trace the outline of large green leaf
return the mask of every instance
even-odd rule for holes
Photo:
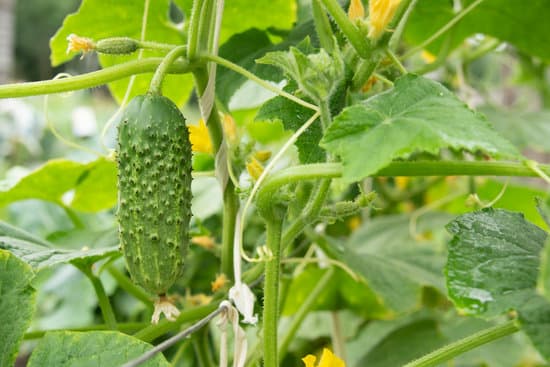
[[[418,307],[421,300],[423,286],[432,286],[444,294],[444,284],[443,271],[445,251],[441,238],[444,226],[450,217],[441,213],[421,217],[415,230],[426,237],[432,237],[436,240],[424,240],[413,238],[409,230],[410,217],[405,215],[380,217],[372,220],[356,231],[345,245],[340,257],[349,267],[365,278],[370,288],[379,295],[386,306],[397,312],[409,311]]]
[[[550,307],[550,302],[546,299],[537,295],[533,295],[518,311],[521,328],[528,336],[533,344],[543,357],[550,361]]]
[[[113,207],[117,200],[116,179],[116,163],[103,158],[86,164],[63,159],[57,159],[49,161],[26,176],[15,182],[0,182],[0,207],[16,201],[30,199],[39,199],[70,207],[85,212],[95,212]],[[74,189],[74,197],[64,200],[63,196]]]
[[[495,37],[512,44],[522,51],[546,60],[550,60],[550,50],[547,46],[550,41],[550,24],[546,21],[550,16],[550,9],[546,0],[532,0],[527,3],[516,0],[485,0],[452,28],[452,46],[458,46],[465,38],[478,33],[483,33]],[[417,44],[428,38],[449,21],[454,16],[453,1],[429,0],[418,2],[407,24],[406,33],[406,40],[412,44]],[[475,0],[461,1],[463,9]],[[441,41],[435,43],[430,50],[436,50]]]
[[[30,242],[39,245],[46,246],[50,246],[50,243],[34,235],[12,225],[2,221],[0,221],[0,237],[9,237]]]
[[[31,266],[36,271],[62,263],[73,263],[77,265],[84,263],[88,264],[93,263],[103,258],[113,256],[119,253],[118,246],[103,248],[92,249],[85,247],[78,250],[72,250],[46,247],[23,240],[9,237],[0,237],[0,249],[9,251]]]
[[[136,338],[114,331],[67,332],[49,332],[34,350],[29,361],[28,367],[50,366],[65,367],[74,366],[91,367],[120,366],[132,359],[137,358],[152,348],[152,346]],[[140,365],[146,367],[167,367],[171,366],[161,353]]]
[[[550,111],[547,110],[534,112],[530,112],[511,110],[499,110],[489,107],[485,107],[479,110],[486,115],[489,120],[494,122],[494,126],[496,130],[513,143],[520,149],[533,149],[542,152],[550,152],[550,124],[547,123],[550,119]]]
[[[362,282],[353,279],[341,269],[337,269],[326,287],[315,301],[312,310],[338,310],[348,308],[362,314],[366,317],[374,318],[382,316],[385,312],[376,295]],[[297,311],[314,289],[319,281],[327,270],[318,267],[310,266],[298,275],[293,278],[287,291],[287,295],[284,306],[282,311],[283,315],[292,315]]]
[[[368,351],[356,366],[382,367],[391,366],[401,366],[434,350],[446,344],[447,341],[438,328],[436,320],[427,318],[414,321],[390,333],[380,340],[378,344]]]
[[[480,151],[494,157],[519,158],[520,155],[514,146],[494,132],[484,117],[471,110],[452,93],[438,82],[418,76],[409,74],[398,79],[392,89],[376,96],[361,104],[346,108],[331,124],[321,142],[321,146],[341,157],[344,167],[343,177],[347,182],[359,180],[376,172],[390,163],[394,159],[404,159],[418,152],[437,154],[444,148],[474,152]]]
[[[73,58],[75,53],[67,54],[67,38],[71,33],[96,40],[116,36],[125,36],[140,39],[145,1],[84,0],[77,12],[71,14],[66,17],[61,27],[50,41],[52,66],[56,66]],[[146,41],[155,41],[163,43],[182,44],[184,39],[182,31],[169,20],[169,0],[156,0],[148,2],[149,8],[147,20]],[[193,87],[192,78],[188,75],[168,75],[163,84],[163,93],[179,105],[183,104],[187,99]],[[106,67],[137,59],[138,53],[122,56],[100,55],[99,59],[102,66]],[[135,79],[130,96],[144,94],[148,89],[152,73],[139,75]],[[120,102],[124,96],[130,79],[126,78],[108,84],[114,97]],[[163,52],[153,51],[144,51],[142,57],[163,56]]]
[[[446,273],[449,296],[458,308],[468,313],[490,317],[518,308],[532,296],[537,282],[540,261],[539,257],[547,236],[546,232],[525,220],[522,214],[498,209],[485,209],[480,211],[463,215],[450,222],[447,228],[454,236],[450,243]]]
[[[35,307],[35,291],[31,285],[34,274],[31,268],[12,254],[4,250],[0,250],[0,341],[0,366],[13,366],[20,342],[32,319]]]
[[[285,129],[294,131],[300,128],[307,120],[313,116],[313,111],[283,97],[277,96],[265,103],[260,109],[256,118],[257,121],[281,121]],[[323,149],[318,146],[322,136],[322,129],[319,118],[297,139],[296,144],[298,150],[300,162],[305,163],[311,163],[320,162],[325,160],[326,154]]]

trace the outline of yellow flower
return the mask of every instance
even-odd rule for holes
[[[354,21],[363,19],[365,16],[365,11],[361,0],[351,0],[350,5],[348,9],[348,16],[350,20]]]
[[[228,114],[224,114],[222,117],[223,130],[230,144],[234,144],[237,140],[237,130],[235,122],[232,116]]]
[[[256,151],[254,154],[254,158],[255,158],[261,162],[265,162],[270,159],[272,154],[271,151],[267,150],[259,150],[261,151]]]
[[[430,51],[422,50],[421,55],[421,57],[425,62],[430,63],[434,62],[436,60],[436,56],[429,52]]]
[[[215,292],[219,290],[225,286],[229,281],[227,277],[224,273],[222,273],[217,275],[215,280],[212,282],[211,283],[211,288],[212,292]]]
[[[319,363],[315,366],[315,363],[317,359],[314,355],[308,355],[301,360],[305,363],[305,367],[345,367],[344,361],[339,358],[332,353],[328,348],[324,348]]]
[[[373,40],[377,40],[383,33],[385,29],[392,19],[393,18],[401,0],[369,0],[369,30],[368,37]]]
[[[257,181],[263,172],[263,168],[264,169],[262,165],[256,158],[252,157],[246,164],[246,168],[249,174],[253,179],[255,181]]]
[[[188,127],[190,136],[190,140],[192,147],[192,151],[197,152],[208,153],[212,153],[213,149],[206,125],[201,118],[198,125],[189,125]]]
[[[70,34],[67,38],[68,44],[67,53],[73,52],[73,51],[77,52],[81,51],[84,53],[92,51],[95,49],[95,45],[92,39],[78,36],[74,34]]]
[[[209,250],[210,250],[214,249],[216,245],[213,238],[209,236],[193,236],[191,240],[192,243],[204,248],[204,249]]]

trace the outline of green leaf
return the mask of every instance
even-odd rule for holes
[[[52,202],[62,206],[67,206],[85,212],[95,212],[113,207],[117,200],[116,181],[116,164],[104,158],[85,164],[64,159],[51,160],[16,182],[0,182],[0,207],[16,201],[31,199],[39,199]],[[74,189],[74,197],[65,203],[63,199],[64,194],[68,193]]]
[[[440,240],[443,230],[444,223],[448,221],[449,217],[441,213],[421,217],[417,225],[416,231],[426,239],[414,239],[409,232],[410,217],[402,215],[397,216],[387,216],[375,218],[356,231],[345,245],[340,255],[340,259],[352,269],[365,278],[369,287],[379,295],[384,305],[397,312],[405,312],[419,307],[423,286],[431,286],[444,293],[444,283],[443,272],[445,249]],[[437,240],[426,240],[432,236]]]
[[[222,44],[233,35],[254,28],[261,30],[266,30],[270,28],[275,28],[280,30],[291,29],[296,19],[296,2],[293,0],[271,0],[268,7],[265,3],[254,0],[233,0],[225,4],[220,39],[220,44]]]
[[[519,307],[532,296],[536,286],[540,262],[539,257],[547,236],[547,233],[524,219],[524,215],[499,209],[484,209],[484,210],[460,216],[448,224],[447,228],[454,236],[449,245],[449,253],[446,268],[447,284],[449,295],[457,308],[467,313],[489,317],[497,315]]]
[[[489,107],[485,107],[479,110],[488,117],[489,120],[494,122],[495,129],[504,137],[511,141],[518,149],[525,149],[527,148],[541,152],[550,152],[550,124],[547,123],[550,119],[550,110],[532,112],[509,110],[499,110]]]
[[[447,340],[440,332],[436,320],[425,318],[410,323],[392,332],[379,341],[379,343],[375,346],[359,361],[358,366],[380,367],[395,366],[401,366],[434,350],[446,344]]]
[[[33,243],[37,245],[46,246],[50,246],[50,243],[38,237],[12,225],[2,221],[0,221],[0,237],[9,237],[26,241]]]
[[[31,285],[34,274],[31,268],[12,254],[4,250],[0,250],[0,341],[0,366],[13,366],[15,361],[19,346],[25,332],[29,326],[33,316],[35,307],[35,291]]]
[[[521,328],[528,336],[535,347],[546,360],[550,362],[550,340],[549,336],[550,324],[550,304],[547,299],[536,295],[533,295],[518,311]]]
[[[34,350],[29,361],[28,367],[50,366],[65,367],[74,366],[89,367],[118,366],[140,356],[152,348],[149,344],[128,335],[113,331],[68,332],[64,331],[48,333]],[[167,367],[171,366],[161,353],[139,366],[145,367]]]
[[[348,182],[357,181],[374,173],[386,166],[394,159],[405,159],[418,152],[437,154],[444,148],[474,152],[480,151],[493,157],[520,158],[520,154],[514,146],[494,132],[489,124],[482,116],[471,110],[452,93],[439,83],[419,76],[409,74],[398,79],[392,89],[367,100],[362,104],[349,107],[336,117],[323,138],[321,145],[331,152],[340,156],[344,166],[343,178]]]
[[[62,263],[74,263],[76,266],[85,262],[89,264],[104,258],[113,256],[119,253],[118,246],[105,248],[91,249],[84,247],[79,250],[72,250],[46,247],[23,240],[9,237],[0,237],[0,249],[9,251],[29,265],[37,271]]]
[[[120,1],[84,0],[77,12],[71,14],[66,17],[61,27],[53,37],[50,42],[52,66],[56,66],[73,58],[75,53],[67,54],[67,37],[71,34],[75,34],[95,40],[116,36],[125,36],[140,40],[145,1]],[[179,44],[184,43],[184,34],[168,19],[170,0],[149,1],[149,8],[145,40],[164,43]],[[173,100],[176,104],[181,105],[187,100],[193,87],[191,75],[168,75],[163,84],[163,94]],[[99,55],[101,67],[106,67],[137,59],[139,54],[137,52],[130,55]],[[144,94],[148,89],[152,73],[137,75],[131,91],[130,97],[140,94]],[[111,92],[117,101],[122,101],[131,78],[126,78],[108,84]],[[143,51],[143,58],[163,56],[165,53],[157,51]]]
[[[337,269],[327,286],[315,302],[312,310],[338,310],[348,308],[362,314],[366,317],[372,318],[384,316],[385,311],[374,293],[364,282],[356,281],[341,269]],[[291,315],[295,313],[305,301],[311,292],[313,291],[319,280],[327,270],[314,266],[310,266],[297,276],[293,278],[287,291],[287,295],[283,310],[283,315]]]
[[[256,117],[256,122],[267,121],[282,122],[285,129],[294,131],[300,128],[313,115],[313,111],[283,97],[277,96],[265,103],[260,109]],[[322,129],[319,118],[297,139],[295,144],[298,148],[300,163],[311,163],[320,162],[325,160],[326,154],[319,145],[322,135]]]
[[[550,16],[550,9],[546,0],[532,0],[527,7],[522,1],[498,0],[485,0],[459,22],[456,26],[452,27],[452,48],[460,45],[464,39],[478,33],[490,35],[512,44],[522,51],[550,61],[550,50],[547,46],[550,42],[550,25],[547,21]],[[420,43],[429,37],[454,17],[452,1],[424,0],[417,4],[407,24],[405,40],[414,45]],[[441,41],[436,41],[430,49],[436,53]],[[471,4],[474,0],[462,1],[463,8]]]

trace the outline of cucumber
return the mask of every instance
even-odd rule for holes
[[[118,128],[118,210],[119,234],[122,251],[126,259],[128,270],[133,281],[152,294],[163,297],[167,291],[182,275],[185,256],[189,241],[188,228],[191,215],[191,146],[185,119],[175,104],[167,98],[157,94],[148,94],[134,97],[126,108]]]

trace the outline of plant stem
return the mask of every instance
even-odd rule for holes
[[[320,0],[313,0],[311,4],[312,8],[312,13],[316,32],[318,36],[321,47],[326,50],[329,54],[333,53],[336,45],[334,36],[331,25],[325,10],[323,6],[321,5]]]
[[[406,9],[399,20],[399,22],[388,43],[388,48],[393,51],[397,49],[410,15],[415,7],[418,0],[410,0],[409,4],[407,5]]]
[[[115,315],[107,295],[101,281],[98,276],[94,275],[91,269],[84,266],[80,266],[82,267],[78,267],[88,278],[91,282],[98,298],[99,305],[102,313],[103,318],[105,322],[109,329],[113,330],[117,330],[117,325]]]
[[[323,275],[316,284],[314,289],[309,294],[296,313],[285,335],[283,336],[281,344],[279,348],[279,355],[283,357],[286,353],[290,344],[303,321],[312,308],[319,297],[326,288],[334,273],[334,268],[330,267]]]
[[[277,352],[278,346],[277,331],[279,310],[278,309],[278,297],[279,285],[281,234],[282,228],[282,218],[274,217],[266,220],[266,236],[267,246],[273,255],[265,264],[264,296],[263,323],[263,335],[264,367],[275,367],[279,366]]]
[[[116,280],[118,285],[127,292],[145,304],[151,307],[152,300],[149,294],[140,287],[136,285],[126,276],[112,265],[111,265],[107,267],[107,269],[110,275]]]
[[[188,40],[188,57],[191,61],[193,59],[197,56],[198,48],[199,28],[201,9],[203,4],[203,0],[194,0],[193,2],[191,14],[190,19],[189,31]]]
[[[161,87],[162,89],[162,83],[167,72],[170,67],[175,61],[178,57],[187,52],[187,46],[180,46],[171,50],[163,59],[156,70],[150,83],[149,93],[160,95],[162,94]]]
[[[222,237],[221,260],[221,271],[226,275],[229,280],[234,281],[233,266],[233,244],[236,225],[236,218],[239,207],[239,203],[237,195],[235,193],[233,181],[229,180],[223,197],[223,220]]]
[[[23,339],[26,340],[32,340],[42,338],[46,333],[60,331],[87,331],[108,330],[112,329],[106,324],[100,324],[96,325],[92,325],[83,327],[73,328],[56,329],[48,330],[38,330],[25,333]],[[121,332],[129,334],[143,328],[150,323],[136,322],[130,323],[117,323],[117,330]]]
[[[438,365],[470,350],[498,339],[514,333],[520,330],[520,329],[515,320],[486,329],[450,344],[407,364],[403,367],[429,367]]]
[[[199,330],[211,321],[215,317],[226,310],[228,308],[224,306],[218,307],[216,306],[213,310],[206,315],[200,320],[191,326],[177,334],[159,344],[145,353],[141,356],[124,364],[123,367],[133,367],[138,366],[144,362],[151,358],[156,354],[161,352],[167,349],[181,340],[184,339],[193,333]]]
[[[456,24],[465,16],[477,7],[483,0],[476,0],[467,7],[455,15],[452,19],[436,32],[431,36],[420,44],[414,47],[401,57],[401,61],[409,57],[425,48],[434,41],[450,29]]]
[[[235,221],[239,206],[239,202],[236,194],[234,185],[231,180],[227,180],[225,187],[222,187],[224,204],[223,215],[223,221],[221,257],[222,262],[221,267],[222,271],[229,279],[233,279],[233,245],[235,226]],[[214,105],[206,123],[214,150],[215,156],[224,144],[223,135],[223,130],[222,125],[217,107]],[[208,73],[205,68],[199,68],[194,73],[195,79],[199,96],[205,91],[208,83]],[[224,175],[228,172],[216,172],[220,174]]]
[[[208,343],[209,345],[208,335],[209,337],[208,329],[205,328],[199,331],[194,335],[193,334],[192,342],[196,357],[199,362],[199,366],[204,367],[215,367],[211,352]]]
[[[392,176],[507,176],[538,177],[536,173],[522,163],[489,161],[415,161],[411,162],[393,162],[373,175],[373,177]],[[273,173],[267,178],[258,192],[257,199],[257,207],[268,207],[274,194],[281,186],[299,181],[341,177],[343,173],[343,166],[339,163],[319,163],[313,164],[293,166]],[[550,175],[550,165],[538,165],[539,170]]]
[[[337,0],[321,0],[328,12],[334,19],[337,25],[348,39],[353,47],[362,59],[368,59],[371,55],[371,48],[366,38],[352,22],[342,8]]]
[[[89,88],[98,86],[137,74],[153,72],[157,68],[161,62],[163,58],[147,58],[147,59],[131,61],[96,71],[67,78],[34,82],[10,84],[0,85],[0,98],[9,98],[58,93]],[[189,73],[194,67],[186,61],[180,61],[174,63],[168,70],[169,73]]]
[[[407,69],[404,66],[397,57],[390,49],[387,49],[385,50],[386,54],[403,75],[408,73]]]
[[[205,54],[201,55],[201,59],[207,61],[211,61],[216,63],[229,69],[234,71],[255,82],[266,89],[276,94],[291,100],[296,103],[312,110],[317,111],[318,107],[295,96],[291,94],[281,90],[275,86],[264,80],[258,77],[252,73],[236,64],[235,64],[228,60],[216,55]]]
[[[151,342],[157,338],[169,332],[180,328],[182,324],[203,318],[215,310],[218,306],[212,303],[211,304],[200,306],[182,311],[175,321],[169,321],[165,319],[161,320],[157,325],[150,325],[133,335],[137,338],[147,342]]]

